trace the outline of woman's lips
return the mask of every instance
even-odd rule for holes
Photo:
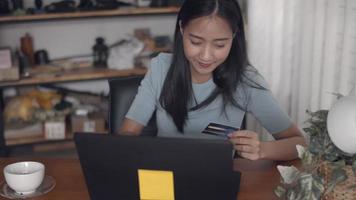
[[[204,63],[198,62],[199,66],[203,68],[207,68],[211,66],[213,64],[211,63]]]

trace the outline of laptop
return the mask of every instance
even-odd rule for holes
[[[143,137],[111,135],[107,134],[83,133],[76,133],[74,138],[79,158],[91,199],[96,200],[108,200],[112,199],[119,200],[140,200],[139,178],[138,169],[168,171],[173,172],[174,194],[174,200],[195,200],[199,199],[210,200],[235,200],[239,189],[240,177],[240,173],[233,170],[232,146],[228,141],[222,140],[200,139],[167,138],[157,137]]]

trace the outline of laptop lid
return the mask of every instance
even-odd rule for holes
[[[228,141],[220,140],[187,139],[175,138],[144,137],[124,136],[87,133],[77,133],[74,138],[77,150],[91,199],[103,199],[108,200],[112,199],[135,200],[140,199],[139,190],[138,169],[173,171],[174,180],[174,192],[175,200],[196,199],[236,199],[238,188],[239,190],[240,174],[237,172],[233,172],[232,147]]]

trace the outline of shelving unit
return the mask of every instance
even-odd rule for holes
[[[0,82],[0,156],[6,156],[8,152],[7,149],[24,146],[39,145],[39,149],[46,149],[49,145],[54,147],[59,145],[70,146],[74,145],[72,140],[73,134],[67,131],[65,139],[59,140],[48,140],[43,137],[37,137],[14,139],[6,141],[4,137],[4,123],[3,111],[4,107],[3,90],[9,88],[28,86],[35,85],[48,85],[66,82],[66,83],[92,80],[116,78],[129,76],[142,75],[146,73],[146,68],[135,68],[127,70],[117,70],[93,68],[88,68],[78,69],[71,71],[65,71],[58,73],[41,76],[36,76],[29,78],[25,78],[15,81]],[[37,22],[40,23],[43,21],[71,20],[76,19],[76,20],[92,18],[97,18],[131,16],[154,15],[166,15],[175,14],[179,11],[179,7],[144,8],[129,7],[125,7],[114,10],[88,11],[68,13],[58,13],[15,16],[0,16],[0,26],[5,24]]]
[[[39,77],[27,78],[16,81],[6,82],[0,82],[0,96],[1,100],[3,99],[2,92],[3,89],[11,87],[18,87],[36,85],[51,84],[67,82],[77,82],[81,81],[94,80],[116,78],[131,76],[142,75],[146,74],[147,68],[136,68],[124,70],[103,69],[93,68],[87,68],[71,71],[66,71],[57,76],[51,77]],[[73,135],[69,130],[66,131],[66,135],[65,139],[55,140],[48,140],[43,136],[23,138],[18,139],[4,140],[4,130],[1,128],[5,128],[3,122],[0,122],[3,124],[0,128],[0,152],[4,151],[4,147],[13,148],[18,146],[29,145],[38,145],[58,143],[67,143],[72,141]],[[1,116],[1,121],[4,121],[2,115],[4,106],[1,106],[0,110]],[[5,154],[5,152],[2,153]]]
[[[176,14],[179,10],[179,7],[169,7],[153,8],[148,8],[126,7],[113,10],[89,11],[82,11],[63,13],[50,13],[30,15],[14,16],[0,16],[0,23],[28,22],[36,21],[53,20],[57,20],[87,18],[107,17],[122,16],[148,15]]]
[[[138,68],[123,70],[104,69],[92,68],[85,69],[81,69],[77,70],[67,71],[53,75],[44,76],[29,78],[24,78],[17,81],[0,82],[0,88],[10,87],[14,87],[30,85],[34,85],[47,84],[65,82],[80,81],[100,79],[104,79],[122,77],[130,76],[139,75],[145,74],[146,70],[145,68]]]

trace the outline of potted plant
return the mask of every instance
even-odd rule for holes
[[[332,141],[328,133],[327,124],[328,110],[321,110],[314,112],[306,111],[310,117],[306,122],[310,125],[303,130],[310,136],[310,143],[307,148],[299,145],[297,145],[298,156],[301,160],[301,167],[297,168],[293,166],[277,166],[282,178],[281,183],[275,190],[275,194],[282,199],[297,200],[340,199],[347,200],[356,198],[356,154],[347,153],[339,149]]]

